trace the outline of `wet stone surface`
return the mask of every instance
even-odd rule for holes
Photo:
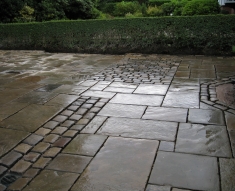
[[[103,125],[97,133],[100,134],[116,136],[129,137],[137,138],[150,139],[163,140],[174,141],[175,139],[176,132],[177,128],[177,123],[169,122],[160,122],[148,120],[134,119],[111,118],[110,118],[103,124]]]
[[[110,137],[107,141],[104,146],[94,159],[86,169],[79,179],[72,188],[71,190],[89,191],[118,190],[128,191],[135,190],[144,190],[145,184],[146,183],[148,174],[150,173],[151,167],[158,144],[158,141],[140,140],[136,139],[118,138]],[[138,168],[135,168],[137,164]]]
[[[181,152],[199,154],[207,155],[211,156],[230,157],[231,157],[231,150],[229,142],[227,133],[226,128],[225,126],[205,125],[197,124],[193,124],[181,123],[179,127],[179,129],[176,144],[176,152]]]
[[[145,106],[130,105],[116,104],[108,103],[98,114],[98,115],[105,116],[124,117],[131,118],[141,118],[146,108]]]
[[[231,57],[222,58],[199,56],[146,55],[136,54],[117,55],[59,54],[46,53],[38,51],[0,51],[0,157],[0,176],[13,171],[23,175],[17,181],[9,186],[7,190],[59,190],[64,191],[91,190],[150,191],[217,190],[221,187],[221,191],[235,190],[233,174],[235,143],[234,120],[235,108],[222,102],[216,89],[222,85],[230,83],[234,80],[235,59]],[[5,185],[0,189],[5,190]]]
[[[234,175],[235,177],[235,159],[226,159],[220,158],[222,159],[219,159],[220,166],[220,170],[222,186],[222,191],[231,190],[231,191],[234,190],[235,184]]]
[[[173,187],[178,187],[199,190],[204,190],[219,191],[219,180],[217,162],[216,158],[195,155],[167,152],[159,151],[150,178],[149,182],[152,184],[165,185],[170,185]]]
[[[99,149],[107,138],[107,136],[99,135],[93,135],[83,134],[79,134],[69,143],[63,151],[63,153],[77,154],[82,155],[90,156],[94,156]]]

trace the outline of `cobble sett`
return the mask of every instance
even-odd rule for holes
[[[112,94],[104,94],[99,92],[109,90],[109,87],[124,88],[122,91],[126,88],[131,88],[135,90],[139,84],[144,84],[163,85],[168,86],[172,81],[180,62],[169,61],[149,62],[142,62],[142,64],[136,64],[141,61],[137,59],[131,59],[126,63],[113,66],[93,76],[88,80],[79,85],[92,89],[97,93],[98,97],[91,97],[83,96],[78,98],[55,117],[40,128],[34,133],[27,138],[12,151],[0,160],[0,164],[5,165],[1,169],[3,173],[11,166],[11,171],[22,174],[24,177],[19,179],[8,188],[19,191],[29,184],[32,178],[36,177],[40,170],[45,168],[72,172],[75,170],[69,166],[70,170],[66,166],[59,168],[61,162],[59,158],[67,158],[74,162],[81,160],[83,166],[76,173],[82,173],[86,166],[92,158],[86,159],[80,158],[74,155],[60,154],[62,152],[66,152],[66,148],[72,145],[75,136],[85,136],[77,133],[88,133],[103,132],[107,129],[99,129],[109,117],[101,116],[99,112],[111,100],[103,97],[110,97]],[[221,81],[216,81],[217,85],[210,82],[202,83],[200,92],[203,103],[208,104],[234,114],[233,108],[225,107],[218,102],[216,96],[215,87],[221,83],[226,83],[233,78],[228,78]],[[169,142],[168,138],[163,138],[164,141],[161,141],[159,149],[161,154],[166,151],[174,152],[175,142]],[[182,115],[168,120],[173,121],[185,122],[184,111]],[[152,119],[158,120],[150,111],[145,117]],[[150,185],[146,189],[158,189],[158,186]],[[155,179],[151,174],[152,182],[159,181],[162,185],[161,179]],[[113,110],[114,119],[121,116]],[[92,157],[102,145],[103,141],[91,155]],[[184,185],[177,180],[176,187]],[[86,156],[86,149],[80,153]],[[87,148],[89,148],[89,141],[94,142],[92,139],[87,142]],[[78,181],[73,189],[79,187]],[[167,92],[161,92],[160,95],[165,95]],[[50,171],[45,171],[44,174],[50,174]],[[183,154],[179,154],[179,157],[185,156]],[[146,90],[141,90],[144,95]],[[119,140],[127,140],[124,137]],[[143,108],[142,116],[146,107]],[[193,80],[188,83],[194,83]],[[128,91],[129,94],[134,91]],[[29,151],[33,145],[32,151]],[[190,157],[194,155],[185,155]],[[96,136],[104,136],[102,135],[93,135]],[[147,137],[151,135],[143,135]],[[193,188],[197,189],[197,185]],[[168,186],[164,188],[170,189]],[[177,190],[175,187],[171,189]],[[9,157],[9,162],[6,158]],[[120,117],[127,117],[125,115]],[[171,141],[175,138],[172,137]],[[159,91],[157,89],[153,91]],[[116,129],[120,127],[118,125]],[[160,134],[158,136],[163,137]],[[75,151],[79,153],[81,151]]]

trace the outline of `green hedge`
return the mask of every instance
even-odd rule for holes
[[[235,15],[219,15],[215,16],[172,17],[148,18],[115,19],[111,20],[68,21],[21,24],[0,24],[0,49],[31,49],[44,50],[54,52],[67,52],[90,53],[98,53],[121,54],[129,52],[142,53],[156,53],[179,54],[203,54],[232,55],[232,48],[235,44]]]
[[[164,3],[168,3],[172,1],[170,0],[149,0],[148,3],[150,6],[160,6],[164,4]]]

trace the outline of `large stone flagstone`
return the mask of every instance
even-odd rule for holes
[[[169,86],[167,85],[156,85],[144,84],[140,84],[136,90],[135,89],[134,93],[141,94],[150,94],[165,95]]]
[[[218,191],[220,190],[219,185],[219,179],[218,172],[217,159],[212,157],[194,155],[188,154],[184,154],[171,152],[167,152],[159,151],[150,177],[149,183],[153,184],[164,185],[169,185],[173,187],[177,187],[196,190]]]
[[[61,172],[53,170],[43,170],[23,191],[68,191],[79,175],[79,174],[63,172]]]
[[[199,108],[199,93],[195,92],[168,92],[164,100],[163,105],[165,107],[173,107],[190,108]]]
[[[115,97],[111,99],[110,103],[128,104],[137,105],[145,105],[156,106],[160,106],[162,102],[163,98],[163,96],[150,95],[134,94],[124,94],[118,93]]]
[[[151,168],[158,145],[158,141],[123,138],[111,137],[107,141],[104,146],[101,150],[92,161],[72,188],[72,191],[113,191],[131,191],[144,190]]]
[[[234,191],[235,189],[235,159],[227,159],[221,158],[219,159],[220,167],[221,181],[222,191]]]
[[[45,168],[60,171],[69,172],[78,173],[82,173],[84,169],[88,164],[92,158],[91,157],[75,155],[67,154],[59,154],[58,156],[53,159],[53,161]]]
[[[90,156],[94,156],[99,149],[107,138],[107,136],[101,135],[95,135],[83,134],[79,134],[69,143],[63,151],[63,153],[77,154]]]
[[[89,90],[85,92],[81,95],[83,96],[92,97],[104,98],[108,99],[112,98],[115,94],[116,93],[111,92],[97,91]]]
[[[179,127],[177,139],[176,144],[176,149],[175,147],[176,152],[181,152],[199,154],[207,155],[211,156],[230,157],[232,156],[226,128],[225,126],[205,125],[195,124],[181,123]]]
[[[146,106],[127,105],[118,104],[107,103],[104,108],[98,113],[98,115],[107,116],[121,117],[134,118],[141,118],[146,108]]]
[[[55,106],[35,105],[33,104],[28,106],[16,114],[4,120],[0,123],[0,126],[12,129],[20,130],[22,131],[33,132],[62,109],[61,108],[60,106]]]
[[[212,124],[220,125],[224,125],[224,119],[222,111],[218,110],[213,110],[195,109],[189,109],[189,114],[188,121],[192,123]]]
[[[174,141],[177,128],[177,123],[169,122],[164,122],[148,120],[135,119],[115,118],[109,118],[103,125],[99,130],[97,133],[100,134],[115,136],[130,137],[136,138],[153,139],[170,141]]]
[[[188,109],[177,108],[173,108],[157,107],[148,107],[143,117],[141,118],[146,119],[148,119],[164,121],[169,121],[182,122],[186,122],[187,115],[188,111]]]
[[[0,157],[16,146],[16,145],[29,135],[29,133],[21,131],[9,129],[6,129],[0,128]]]

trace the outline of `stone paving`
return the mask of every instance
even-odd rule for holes
[[[235,191],[235,110],[234,103],[235,57],[228,58],[197,56],[143,55],[137,54],[117,55],[59,54],[51,54],[38,51],[0,51],[0,170],[0,191],[6,190],[17,191],[50,191],[54,190],[67,191],[190,191]]]

